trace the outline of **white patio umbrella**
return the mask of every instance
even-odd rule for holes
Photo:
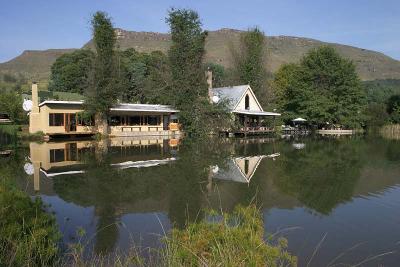
[[[304,122],[308,120],[301,118],[297,118],[292,120],[294,122]]]

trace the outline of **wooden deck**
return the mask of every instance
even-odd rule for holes
[[[262,127],[247,127],[245,128],[234,130],[228,132],[235,135],[247,136],[254,135],[265,135],[273,133],[275,133],[276,130],[274,128]]]

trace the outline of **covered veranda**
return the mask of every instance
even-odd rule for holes
[[[234,134],[242,134],[246,135],[251,134],[259,134],[270,133],[275,131],[275,119],[277,116],[281,116],[281,114],[272,112],[258,111],[242,110],[244,111],[232,111],[235,116],[235,120],[238,124],[238,128],[234,130]]]

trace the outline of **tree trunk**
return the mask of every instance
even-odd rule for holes
[[[96,113],[95,117],[96,125],[98,133],[102,134],[103,136],[107,136],[109,133],[107,118],[107,116],[103,114],[97,113]]]

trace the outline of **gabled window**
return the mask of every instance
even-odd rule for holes
[[[247,94],[246,93],[245,100],[245,109],[248,110],[250,109],[249,99],[249,95]]]

